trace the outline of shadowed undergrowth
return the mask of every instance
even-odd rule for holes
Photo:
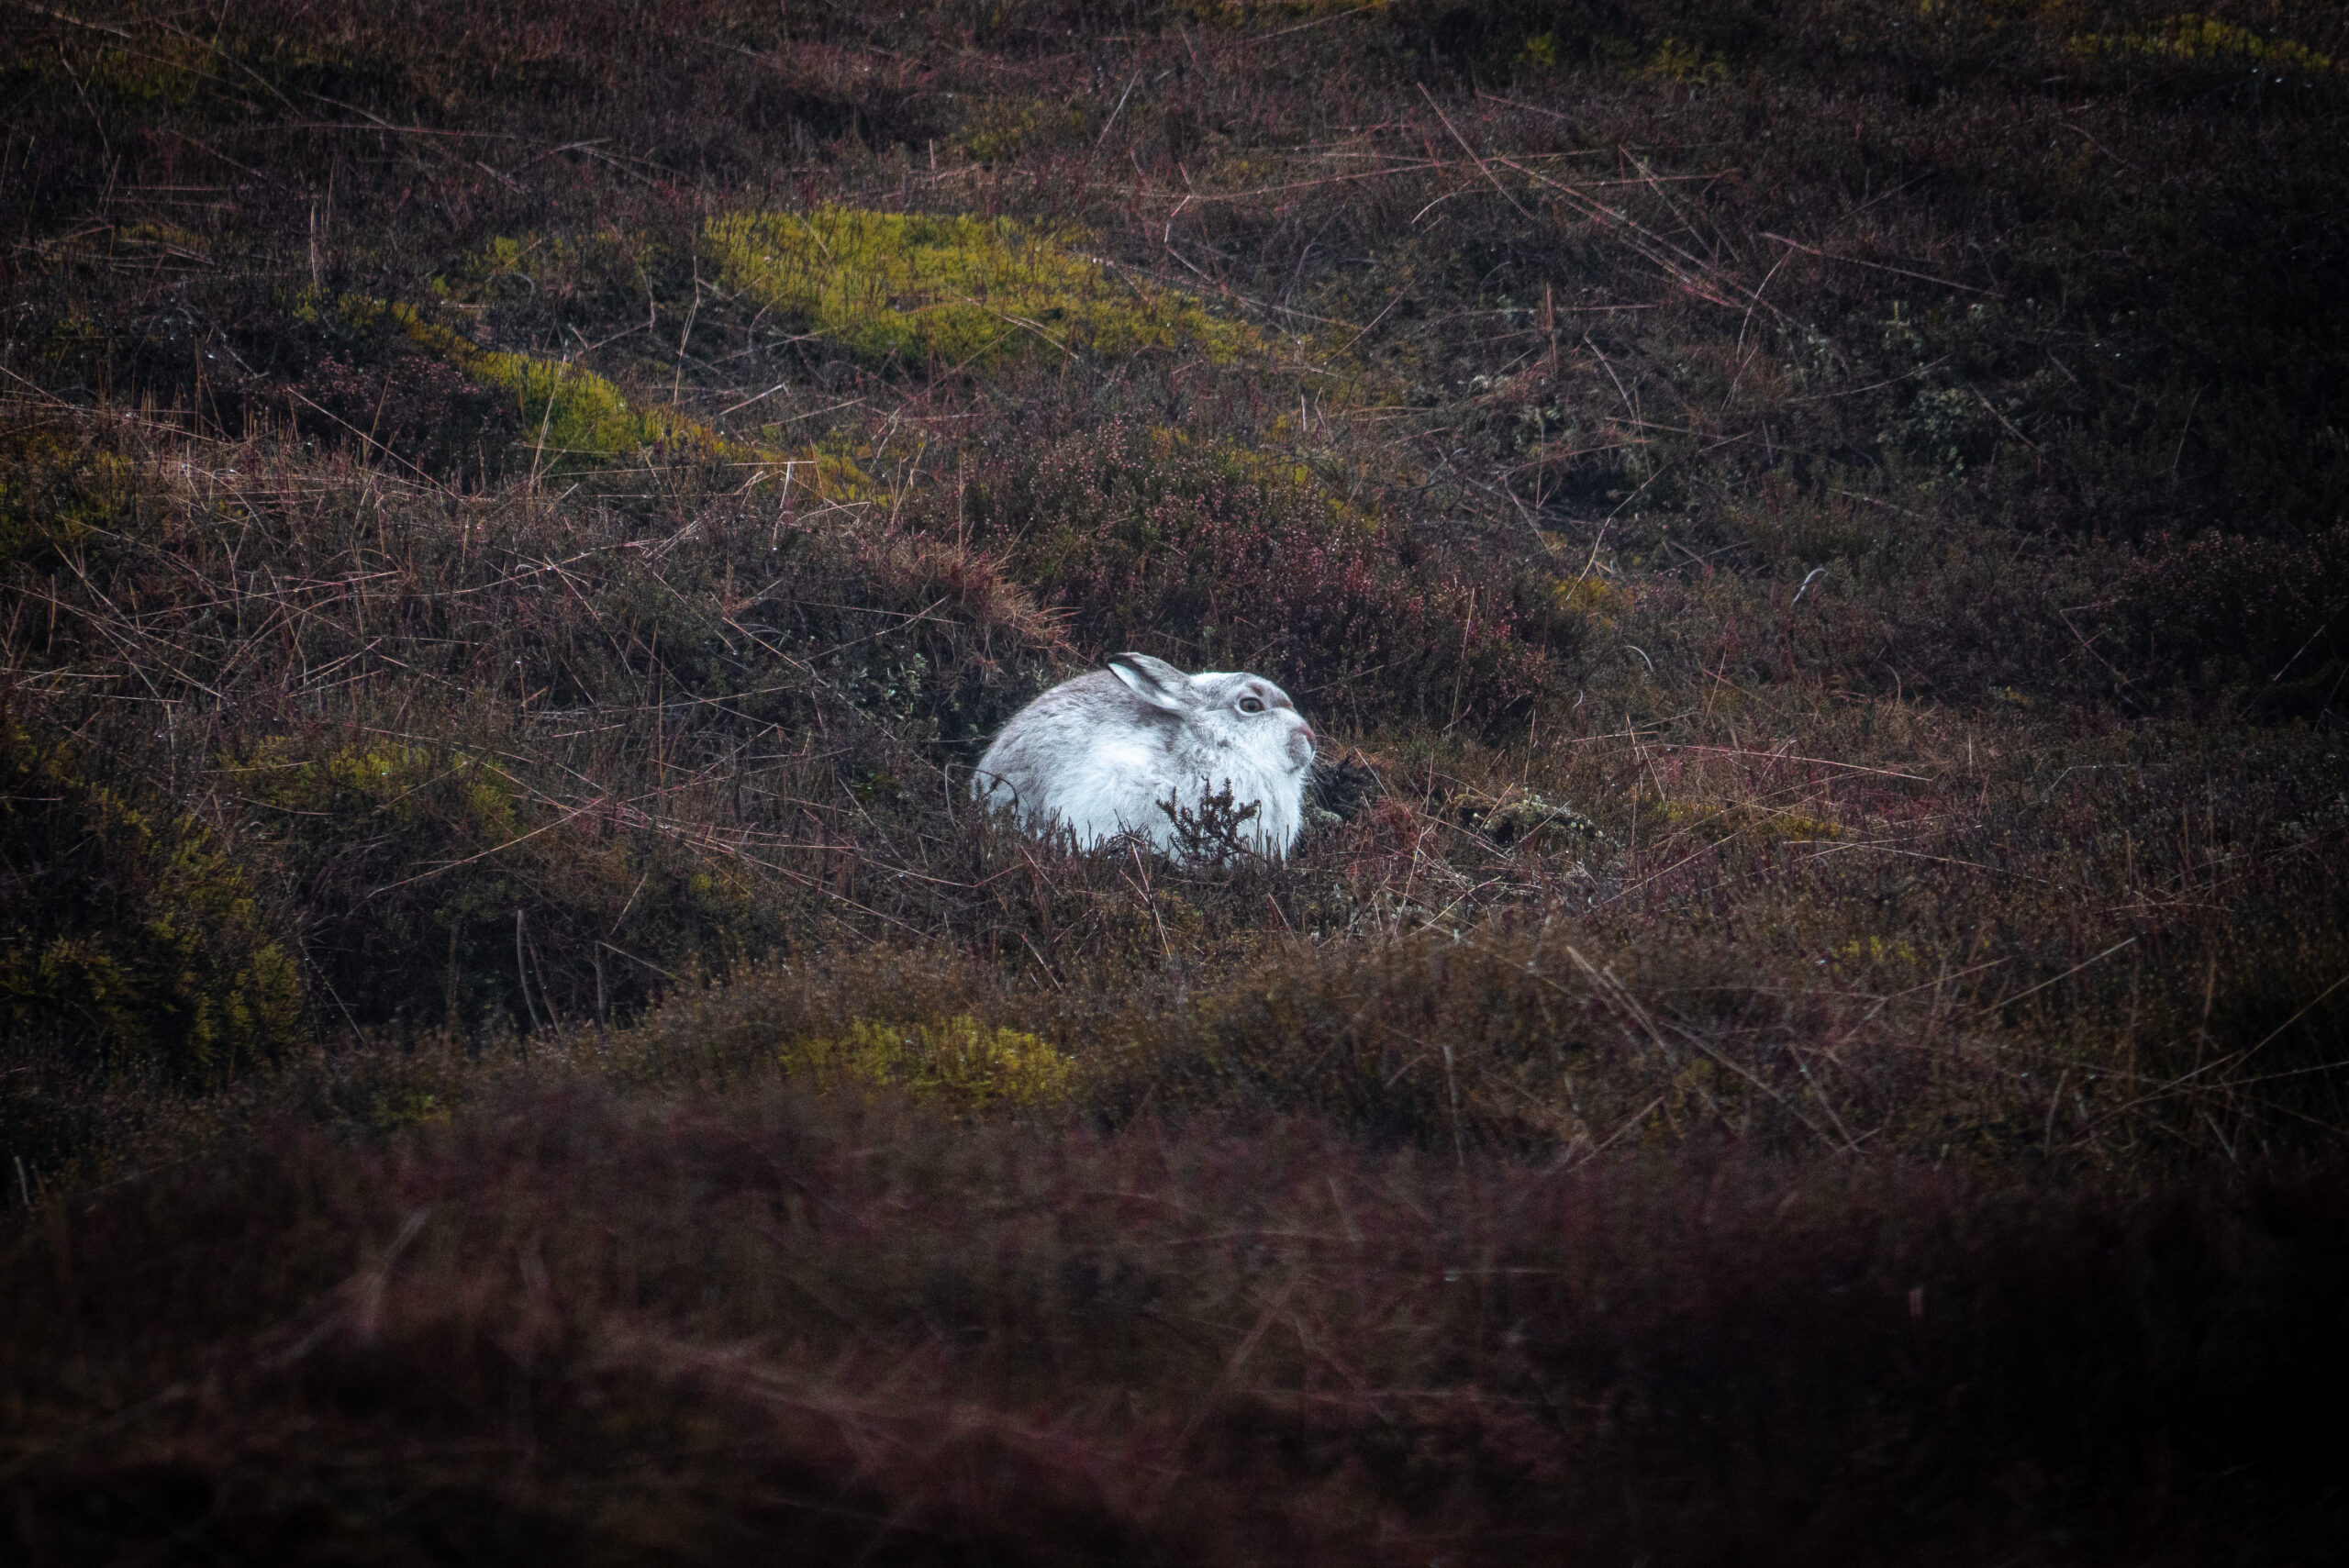
[[[1987,1518],[2059,1558],[2236,1562],[2247,1529],[2274,1553],[2314,1551],[2339,1518],[2322,1461],[2297,1440],[2345,1390],[2336,1314],[2344,1239],[2337,1185],[2260,1183],[2248,1192],[2036,1190],[1929,1173],[1792,1167],[1719,1147],[1660,1162],[1467,1161],[1369,1151],[1306,1122],[1271,1119],[1177,1139],[1155,1123],[1108,1137],[1062,1127],[954,1128],[908,1109],[768,1091],[668,1104],[541,1088],[513,1092],[478,1118],[360,1150],[290,1123],[162,1188],[140,1183],[10,1227],[7,1490],[27,1562],[179,1543],[306,1560],[442,1561],[490,1551],[718,1562],[782,1550],[829,1561],[1415,1562],[1584,1551],[1683,1562],[1814,1562],[1820,1553],[1970,1561]]]
[[[2338,1401],[2349,962],[2339,701],[2349,665],[2349,306],[2341,16],[2317,6],[1592,0],[784,8],[735,3],[236,7],[209,22],[131,1],[12,10],[0,84],[0,1048],[5,1540],[28,1557],[582,1558],[1419,1562],[1580,1553],[1629,1560],[2299,1561],[2341,1524],[2335,1444],[2286,1442]],[[1072,851],[972,809],[975,751],[1034,694],[1124,648],[1280,681],[1323,739],[1305,835],[1286,862]]]

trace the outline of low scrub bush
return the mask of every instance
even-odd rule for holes
[[[0,567],[55,571],[65,557],[94,550],[105,555],[118,535],[139,528],[140,478],[132,461],[117,444],[80,422],[54,418],[15,423],[4,435],[7,460],[0,484]]]
[[[344,307],[357,315],[383,308],[416,343],[444,357],[479,384],[512,398],[516,439],[529,446],[532,470],[551,475],[569,469],[607,463],[652,448],[685,460],[748,455],[728,448],[713,431],[672,409],[637,406],[607,380],[569,361],[522,353],[482,350],[408,306],[362,300]]]
[[[2114,651],[2115,662],[2150,675],[2231,692],[2279,714],[2321,712],[2337,701],[2349,646],[2343,613],[2349,610],[2349,525],[2341,525],[2305,539],[2287,539],[2216,532],[2183,541],[2165,535],[2153,539],[2118,584],[2124,639]]]
[[[2349,407],[2345,27],[2336,6],[1882,0],[1291,0],[800,6],[733,0],[421,0],[392,11],[254,0],[193,25],[158,0],[13,9],[0,59],[0,1556],[37,1562],[132,1555],[1189,1562],[2315,1561],[2343,1530],[2323,1412],[2340,1404],[2340,1157],[2349,1128],[2349,806],[2339,766]],[[1306,831],[1277,862],[1230,842],[1241,803],[1189,814],[1183,858],[1032,832],[970,800],[974,753],[1020,704],[1126,647],[1280,680],[1320,737]]]
[[[379,365],[362,365],[328,354],[285,386],[283,401],[294,429],[329,445],[355,444],[406,469],[431,475],[483,476],[523,431],[522,411],[512,398],[467,376],[459,367],[430,352],[392,350]],[[256,387],[246,394],[247,413],[257,416],[265,403],[276,401],[271,390]]]
[[[1785,1163],[1719,1150],[1580,1164],[1369,1151],[1298,1118],[1124,1131],[964,1122],[895,1102],[768,1088],[722,1100],[620,1101],[591,1089],[517,1091],[483,1114],[412,1127],[377,1149],[293,1127],[75,1203],[72,1219],[0,1219],[0,1243],[39,1262],[0,1273],[1,1366],[24,1404],[5,1437],[7,1539],[17,1562],[61,1562],[145,1543],[420,1562],[452,1552],[613,1552],[721,1562],[764,1551],[920,1562],[978,1549],[1005,1561],[1408,1562],[1587,1553],[1687,1564],[1916,1557],[1920,1518],[1943,1535],[1928,1560],[2064,1540],[2157,1562],[2318,1554],[2342,1522],[2321,1417],[2349,1388],[2335,1311],[2349,1240],[2337,1183],[2263,1179],[2239,1194],[1993,1182],[1877,1163]]]
[[[1304,467],[1266,453],[1207,445],[1176,431],[1119,421],[987,462],[961,497],[963,527],[1072,616],[1074,631],[1092,647],[1153,651],[1187,667],[1251,669],[1280,682],[1313,714],[1349,726],[1398,721],[1497,728],[1522,718],[1576,645],[1580,617],[1535,577],[1507,573],[1331,493]]]
[[[152,1070],[216,1082],[279,1057],[304,1034],[303,980],[296,953],[278,939],[273,909],[264,906],[247,873],[198,822],[161,803],[139,804],[106,779],[114,770],[81,742],[0,712],[0,1029],[11,1038],[139,1074]]]

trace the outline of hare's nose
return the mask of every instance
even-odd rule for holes
[[[1299,719],[1297,731],[1309,746],[1318,744],[1318,738],[1308,722]]]

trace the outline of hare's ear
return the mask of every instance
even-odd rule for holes
[[[1151,706],[1169,712],[1183,713],[1190,709],[1191,677],[1165,662],[1145,654],[1129,651],[1117,655],[1108,662],[1108,669],[1141,700]]]

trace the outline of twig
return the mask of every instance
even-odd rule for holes
[[[1744,748],[1722,747],[1682,742],[1676,743],[1676,750],[1750,757],[1774,761],[1798,762],[1917,782],[1932,783],[1933,779],[1887,769],[1845,762],[1787,752],[1762,752]]]
[[[2138,937],[2132,936],[2062,973],[2011,996],[2005,997],[1981,1009],[1982,1014],[1995,1013],[2091,966],[2135,943]]]
[[[1330,14],[1263,34],[1246,36],[1239,41],[1245,43],[1265,41],[1361,15],[1366,12],[1384,9],[1387,0],[1375,0],[1372,4],[1364,5],[1346,11]]]
[[[1478,155],[1453,124],[1424,84],[1420,83],[1419,91],[1446,129],[1459,144],[1477,169],[1519,215],[1530,221],[1534,221],[1534,217],[1498,180],[1482,157]]]
[[[35,3],[31,0],[14,0],[20,8],[71,25],[105,33],[128,40],[136,41],[134,34],[121,28],[83,19]]]
[[[1986,289],[1888,264],[1833,254],[1775,233],[1763,231],[1761,237],[1827,260],[1887,272],[1948,287],[1996,298],[2004,297],[1997,291]]]
[[[1097,155],[1116,123],[1134,86],[1139,83],[1142,73],[1138,72],[1128,83],[1118,102],[1097,140],[1094,151]]]

